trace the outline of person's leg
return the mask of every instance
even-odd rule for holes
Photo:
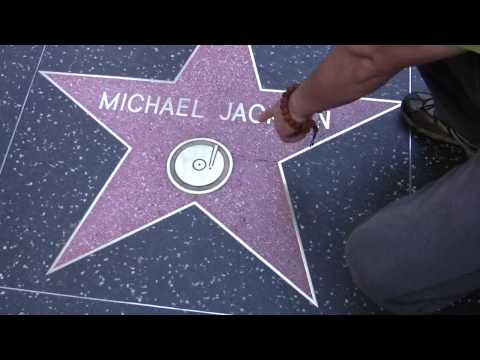
[[[451,58],[420,66],[418,68],[426,84],[433,96],[435,104],[435,115],[444,123],[453,128],[461,135],[474,144],[480,145],[480,55],[470,52]]]
[[[418,192],[393,203],[375,215],[355,230],[347,243],[346,256],[354,282],[366,295],[389,311],[396,313],[426,313],[435,311],[447,306],[456,299],[480,287],[480,152],[474,157]]]
[[[425,313],[441,309],[460,297],[480,287],[480,184],[480,153],[473,158],[415,194],[391,204],[355,230],[347,244],[346,254],[354,282],[360,289],[385,308],[396,313]],[[418,67],[434,98],[435,116],[473,144],[480,144],[480,55],[469,53],[453,58]],[[411,123],[419,113],[404,111],[411,116]],[[440,131],[441,136],[449,135]]]

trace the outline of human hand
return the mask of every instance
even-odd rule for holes
[[[287,143],[291,143],[300,141],[306,137],[309,132],[298,133],[298,130],[290,126],[285,120],[280,107],[280,100],[275,105],[265,110],[260,116],[258,121],[265,122],[272,118],[275,129],[281,140]],[[290,110],[290,114],[293,119],[300,124],[309,120],[312,117],[303,117],[293,114]]]

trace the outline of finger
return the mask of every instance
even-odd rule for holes
[[[274,113],[272,108],[268,108],[270,109],[265,110],[260,116],[258,120],[258,121],[262,122],[266,122],[266,121],[274,116]]]

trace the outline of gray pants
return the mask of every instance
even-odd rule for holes
[[[355,229],[347,243],[346,254],[352,277],[357,287],[377,303],[393,313],[421,314],[433,312],[447,306],[459,298],[480,287],[480,152],[469,160],[414,194],[392,203]],[[435,100],[437,116],[475,144],[480,144],[480,55],[469,53],[454,58],[418,67]]]

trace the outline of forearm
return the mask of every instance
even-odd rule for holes
[[[291,112],[301,117],[308,116],[312,114],[337,107],[354,101],[369,94],[380,87],[404,67],[411,65],[416,65],[460,54],[461,50],[443,46],[355,46],[351,47],[345,46],[338,46],[332,52],[318,67],[291,97]]]

